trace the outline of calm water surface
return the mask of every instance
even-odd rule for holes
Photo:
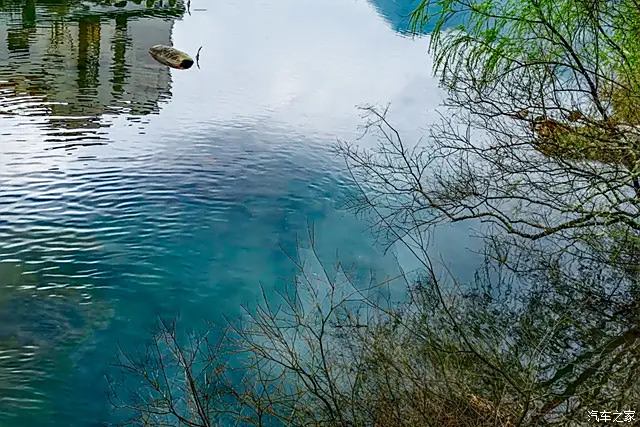
[[[102,2],[74,1],[0,0],[0,426],[101,425],[115,419],[106,396],[105,376],[111,372],[117,346],[135,348],[146,340],[157,316],[181,315],[183,324],[197,326],[204,320],[237,314],[241,304],[256,302],[260,283],[270,292],[290,280],[295,271],[283,250],[294,254],[310,223],[314,224],[322,256],[329,262],[337,256],[382,276],[393,273],[397,267],[394,257],[380,253],[364,223],[342,209],[342,202],[352,189],[331,149],[337,138],[355,138],[361,120],[356,105],[392,103],[394,122],[410,137],[418,137],[442,98],[431,76],[426,40],[403,37],[408,10],[407,1],[326,0],[192,1],[189,12],[180,2]],[[153,61],[147,53],[149,46],[169,43],[194,54],[203,45],[199,68],[173,72]],[[466,230],[450,230],[438,249],[442,254],[459,254],[464,248]]]

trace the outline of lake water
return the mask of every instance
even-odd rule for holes
[[[286,253],[294,254],[313,223],[322,258],[329,262],[337,258],[382,276],[397,270],[394,254],[384,255],[364,222],[342,208],[352,189],[341,161],[330,152],[336,139],[354,139],[362,122],[356,105],[392,103],[391,117],[407,138],[419,138],[443,98],[432,75],[426,39],[403,36],[411,1],[311,0],[192,1],[189,9],[177,2],[102,2],[74,1],[0,0],[0,426],[100,426],[115,418],[106,395],[105,376],[111,372],[117,348],[133,349],[148,339],[157,316],[181,316],[183,326],[196,327],[206,320],[239,314],[241,304],[255,304],[261,284],[269,294],[296,274]],[[146,51],[154,44],[171,44],[193,54],[202,46],[199,66],[186,71],[170,70],[154,62]],[[472,263],[464,258],[468,230],[455,228],[436,241],[439,254],[456,257],[455,271],[468,272]]]

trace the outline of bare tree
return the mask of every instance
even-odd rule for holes
[[[131,415],[130,424],[203,426],[218,425],[399,426],[460,426],[583,425],[590,409],[631,409],[640,397],[640,388],[634,378],[640,373],[637,310],[621,315],[615,312],[620,306],[608,303],[619,296],[617,287],[627,276],[611,276],[594,263],[584,266],[581,279],[570,282],[551,265],[542,276],[515,277],[509,269],[488,261],[472,283],[457,284],[438,279],[434,269],[393,277],[381,283],[356,283],[340,263],[328,267],[319,261],[313,249],[308,260],[294,259],[298,268],[297,280],[276,296],[264,295],[262,305],[222,329],[214,328],[181,337],[174,322],[160,322],[158,333],[140,357],[122,354],[120,363],[125,382],[115,389],[121,407]],[[408,297],[401,301],[390,299],[389,287],[406,286]]]
[[[354,145],[341,145],[358,182],[378,195],[370,201],[403,228],[475,219],[495,225],[514,236],[535,240],[554,235],[572,239],[579,232],[620,224],[636,235],[640,229],[638,196],[640,192],[637,166],[640,118],[635,108],[640,96],[640,77],[634,24],[639,12],[633,1],[583,1],[513,0],[494,2],[463,0],[424,0],[413,16],[416,28],[428,22],[436,24],[430,47],[436,59],[436,73],[449,93],[443,122],[433,128],[428,143],[420,146],[403,140],[387,119],[386,110],[369,108],[369,130],[376,132],[383,143],[374,152],[363,152]],[[418,225],[412,219],[420,216]]]
[[[338,148],[360,192],[352,207],[370,216],[388,245],[404,245],[421,265],[420,270],[381,282],[359,283],[339,262],[331,268],[319,261],[311,232],[311,258],[291,257],[298,269],[297,280],[276,296],[264,295],[261,306],[220,330],[194,335],[182,342],[173,324],[161,323],[160,332],[141,358],[122,355],[122,369],[140,380],[124,403],[137,423],[201,426],[221,424],[339,426],[452,426],[583,425],[589,422],[589,410],[634,410],[640,398],[640,309],[639,242],[638,113],[633,106],[639,94],[637,27],[640,10],[635,1],[537,0],[477,1],[465,0],[424,0],[413,17],[416,27],[428,21],[437,23],[432,43],[437,73],[450,94],[441,122],[426,141],[406,142],[391,122],[387,109],[365,108],[365,137],[373,135],[379,144],[372,150],[361,149],[357,143],[340,143]],[[440,223],[475,221],[486,231],[486,265],[469,284],[434,269],[429,253],[430,232]],[[387,289],[403,285],[406,299],[393,301]]]

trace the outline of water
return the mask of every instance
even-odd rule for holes
[[[190,10],[180,2],[158,1],[152,4],[64,1],[0,1],[0,426],[101,425],[115,419],[106,396],[105,376],[111,372],[117,348],[132,349],[146,340],[157,316],[181,316],[183,325],[196,327],[206,320],[239,314],[241,304],[255,304],[261,284],[269,294],[296,273],[285,252],[293,254],[313,223],[324,261],[341,260],[382,276],[396,271],[395,257],[381,253],[364,223],[341,207],[352,189],[340,163],[329,150],[337,138],[355,138],[361,121],[356,105],[392,103],[393,122],[410,137],[419,137],[441,99],[426,53],[427,40],[403,37],[406,7],[399,2],[263,0],[241,2],[192,0]],[[154,62],[147,53],[148,46],[172,43],[193,54],[202,45],[200,67],[174,72]],[[444,254],[459,254],[465,249],[467,230],[451,228],[437,249]]]

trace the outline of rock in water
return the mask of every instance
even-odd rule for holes
[[[181,69],[189,69],[194,64],[194,60],[187,54],[170,46],[161,45],[157,45],[150,48],[149,51],[150,55],[157,61],[172,68]]]

